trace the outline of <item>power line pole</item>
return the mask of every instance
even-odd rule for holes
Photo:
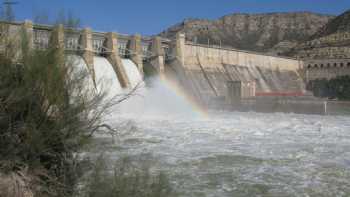
[[[3,3],[3,16],[2,16],[5,21],[13,21],[15,20],[15,16],[14,12],[12,8],[12,6],[17,4],[19,3],[11,0],[4,0]]]

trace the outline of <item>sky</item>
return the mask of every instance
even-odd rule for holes
[[[12,0],[18,2],[13,8],[16,14],[16,20],[21,21],[25,19],[33,19],[38,16],[49,16],[49,19],[54,20],[61,11],[70,12],[76,17],[80,19],[83,27],[90,27],[97,31],[112,31],[131,34],[138,33],[145,35],[154,35],[164,30],[168,27],[182,21],[187,18],[198,18],[215,19],[228,14],[237,13],[255,13],[278,12],[305,11],[309,11],[326,14],[338,15],[350,8],[350,0]]]

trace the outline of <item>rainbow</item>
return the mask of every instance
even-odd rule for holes
[[[194,98],[185,92],[183,88],[179,86],[179,84],[175,82],[175,81],[168,78],[163,74],[162,73],[159,77],[161,82],[174,92],[180,97],[184,99],[191,107],[193,112],[194,112],[200,116],[201,117],[208,117],[208,109],[203,106]]]

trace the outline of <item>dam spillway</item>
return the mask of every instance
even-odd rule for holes
[[[126,71],[127,76],[130,82],[131,88],[133,88],[137,86],[137,85],[142,83],[143,82],[143,78],[135,63],[132,60],[128,59],[122,59],[122,66],[123,66],[125,71]]]
[[[334,107],[332,102],[328,102],[325,108],[324,99],[318,99],[306,90],[306,85],[310,79],[315,80],[326,74],[324,70],[319,70],[312,67],[312,61],[278,56],[211,45],[202,45],[186,40],[186,34],[178,33],[174,39],[167,39],[156,36],[150,37],[138,35],[128,35],[111,32],[96,32],[89,28],[79,29],[66,29],[62,26],[50,26],[34,24],[30,20],[22,23],[13,22],[9,23],[4,22],[11,30],[14,41],[24,29],[29,38],[30,49],[43,50],[54,44],[65,50],[66,54],[72,54],[81,56],[89,69],[96,86],[94,57],[105,58],[110,64],[119,82],[115,81],[116,85],[114,94],[121,90],[116,87],[120,86],[122,90],[132,88],[140,76],[130,76],[138,72],[130,71],[136,67],[142,78],[147,78],[148,70],[155,70],[156,74],[176,85],[176,92],[181,92],[187,100],[203,110],[212,109],[218,109],[247,111],[280,112],[311,113],[325,114],[329,112],[336,113],[338,106]],[[328,74],[326,78],[346,75],[350,68],[346,59],[339,63],[332,60],[332,64],[344,66],[340,68],[331,68],[333,74]],[[317,61],[316,65],[326,65],[321,61]],[[296,109],[304,109],[309,106],[310,110],[293,110]],[[133,66],[124,66],[129,63],[133,63]],[[264,110],[260,110],[262,101]],[[272,107],[277,109],[271,110]]]
[[[120,82],[114,70],[113,71],[113,66],[109,63],[107,59],[103,57],[99,57],[95,56],[94,59],[94,70],[95,78],[97,89],[100,93],[107,93],[106,98],[110,99],[122,93],[122,88],[120,84]]]

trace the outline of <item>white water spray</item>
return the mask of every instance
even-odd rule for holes
[[[136,85],[139,85],[138,89],[136,90],[135,95],[130,98],[119,106],[120,112],[125,116],[142,118],[159,117],[169,117],[178,116],[185,117],[183,116],[193,117],[199,115],[195,112],[193,112],[193,106],[184,98],[178,95],[171,87],[158,77],[155,77],[147,81],[150,81],[147,86],[143,81],[142,76],[135,63],[128,59],[122,59],[123,65],[127,75],[133,89]],[[124,92],[131,90],[124,90]]]

